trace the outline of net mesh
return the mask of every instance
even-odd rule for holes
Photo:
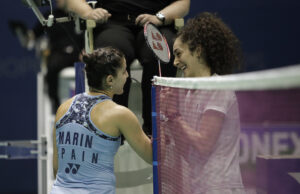
[[[158,190],[160,194],[205,193],[254,193],[259,190],[270,193],[270,189],[273,189],[271,193],[285,193],[292,189],[294,194],[300,191],[299,184],[287,173],[300,171],[300,143],[300,66],[294,66],[275,70],[228,76],[219,76],[208,78],[189,79],[185,78],[161,78],[155,77],[154,81],[156,113],[157,136]],[[292,166],[285,161],[287,156],[297,164],[287,170],[287,166]],[[257,162],[259,154],[267,161]],[[276,159],[276,166],[271,162]]]

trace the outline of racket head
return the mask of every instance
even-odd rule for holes
[[[154,54],[157,59],[164,63],[169,63],[170,61],[171,56],[168,44],[165,37],[163,36],[157,27],[153,24],[149,22],[147,22],[144,26],[144,34],[147,44]]]

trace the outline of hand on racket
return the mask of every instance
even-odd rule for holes
[[[147,14],[140,14],[136,19],[135,24],[138,25],[143,26],[148,22],[149,22],[157,26],[159,26],[163,25],[162,21],[158,19],[155,15]]]

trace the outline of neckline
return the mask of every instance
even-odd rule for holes
[[[97,97],[104,96],[110,99],[111,99],[108,95],[104,94],[95,95],[91,95],[86,92],[84,92],[84,95],[91,97]]]

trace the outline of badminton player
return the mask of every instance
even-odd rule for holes
[[[182,96],[176,95],[177,90],[171,88],[160,93],[162,100],[178,99],[176,108],[162,107],[163,114],[167,116],[168,120],[163,126],[168,129],[170,146],[174,141],[175,149],[182,157],[176,161],[183,163],[179,165],[183,170],[178,170],[181,182],[175,184],[176,188],[181,183],[185,193],[194,194],[243,194],[244,190],[239,165],[240,124],[237,100],[234,91],[218,90],[219,91],[210,90],[189,90]],[[173,52],[175,57],[174,66],[183,71],[184,77],[194,78],[199,77],[214,77],[232,73],[234,68],[240,64],[241,59],[239,41],[227,25],[218,17],[214,14],[205,12],[194,18],[190,19],[178,34],[174,43]],[[166,185],[171,183],[167,181]]]
[[[85,68],[90,92],[79,94],[63,103],[57,111],[55,129],[53,134],[54,146],[54,153],[53,166],[56,179],[51,191],[52,194],[63,193],[79,193],[115,194],[114,157],[120,145],[120,135],[123,134],[128,142],[141,158],[151,164],[152,162],[152,147],[150,139],[144,133],[136,117],[128,108],[118,105],[111,100],[115,94],[122,94],[124,85],[128,76],[126,69],[126,63],[124,55],[119,51],[110,47],[105,47],[97,50],[90,54],[83,54],[83,60],[86,64]]]

